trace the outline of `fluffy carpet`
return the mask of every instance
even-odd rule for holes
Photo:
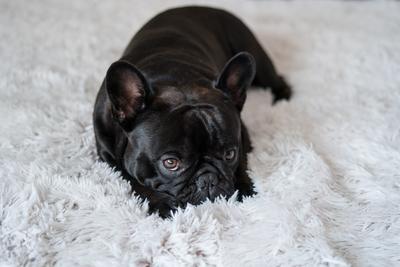
[[[130,187],[119,175],[106,165],[97,161],[91,117],[95,95],[109,65],[118,58],[131,37],[143,23],[158,12],[169,7],[187,4],[183,1],[11,1],[1,0],[0,7],[0,258],[0,266],[335,266],[400,266],[400,2],[300,2],[226,1],[218,4],[238,15],[248,24],[271,55],[279,69],[293,86],[295,94],[292,100],[271,106],[271,93],[259,90],[250,91],[243,115],[250,130],[255,149],[250,158],[251,175],[255,182],[258,195],[241,203],[231,200],[204,204],[181,211],[168,220],[162,220],[156,215],[146,216],[147,206],[130,194]],[[200,2],[214,6],[214,2]]]

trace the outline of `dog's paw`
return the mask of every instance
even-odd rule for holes
[[[285,80],[283,77],[279,76],[279,81],[278,86],[272,87],[272,92],[274,96],[273,102],[274,104],[278,101],[283,100],[288,100],[291,98],[292,94],[292,90],[290,86]]]
[[[254,185],[251,183],[245,183],[247,184],[242,184],[238,186],[238,196],[237,200],[240,202],[242,202],[244,197],[249,197],[253,196],[257,194],[255,190],[254,192]]]
[[[171,215],[176,209],[175,207],[177,206],[176,202],[173,200],[168,196],[163,197],[162,194],[158,194],[149,199],[149,214],[158,213],[159,216],[164,219],[170,217]]]

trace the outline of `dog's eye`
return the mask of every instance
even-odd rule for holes
[[[175,171],[179,169],[180,165],[180,161],[178,159],[172,158],[167,158],[162,161],[164,167],[169,170],[171,171]]]
[[[236,151],[234,149],[230,149],[232,150],[229,150],[225,152],[225,159],[229,161],[234,159],[236,155]]]

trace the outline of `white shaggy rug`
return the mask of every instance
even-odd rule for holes
[[[95,95],[110,63],[117,59],[137,29],[152,16],[168,7],[186,4],[181,1],[47,1],[0,0],[0,266],[339,266],[400,266],[400,2],[297,2],[229,1],[217,3],[240,16],[254,31],[277,65],[293,86],[295,94],[292,100],[272,106],[270,92],[256,91],[250,92],[243,116],[251,132],[255,149],[251,156],[251,173],[260,194],[239,204],[233,200],[208,203],[178,212],[170,221],[146,215],[147,207],[131,196],[129,185],[106,165],[97,161],[91,117]]]

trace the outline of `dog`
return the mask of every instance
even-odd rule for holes
[[[291,98],[291,88],[276,71],[269,57],[251,32],[240,19],[225,11],[213,8],[192,6],[167,10],[154,17],[138,31],[128,45],[121,58],[110,66],[96,98],[93,115],[93,119],[97,150],[100,159],[119,170],[124,178],[129,181],[135,194],[149,201],[149,213],[158,212],[161,217],[168,217],[178,206],[183,208],[188,204],[197,205],[208,199],[212,201],[218,197],[230,197],[238,190],[238,199],[255,194],[253,183],[247,173],[247,155],[252,148],[248,132],[241,119],[240,114],[246,99],[246,91],[251,85],[271,89],[275,101]]]

